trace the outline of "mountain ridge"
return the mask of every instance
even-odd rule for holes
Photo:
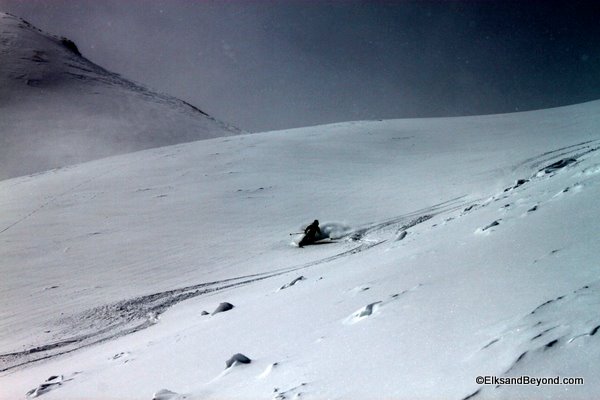
[[[19,176],[127,152],[241,133],[241,130],[216,119],[192,104],[169,95],[155,92],[140,84],[128,80],[90,61],[82,56],[75,43],[68,39],[45,33],[26,21],[10,14],[0,13],[0,55],[3,59],[0,69],[0,140],[3,145],[0,151],[0,179]]]

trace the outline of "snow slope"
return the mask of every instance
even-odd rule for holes
[[[600,179],[600,101],[568,107],[524,113],[463,118],[356,122],[214,139],[149,150],[0,182],[0,399],[101,399],[356,398],[381,399],[591,398],[600,394],[598,358],[600,354],[600,273],[598,242]],[[476,376],[584,377],[586,385],[522,386],[476,384]],[[316,218],[335,240],[298,249],[291,235]],[[226,367],[226,361],[239,352],[253,361]],[[212,314],[225,301],[234,306],[228,311]]]
[[[8,14],[0,13],[0,180],[89,160],[138,150],[238,133],[236,129],[216,120],[200,110],[176,98],[156,93],[105,70],[82,57],[74,44],[66,39],[58,38],[40,31],[24,21]]]

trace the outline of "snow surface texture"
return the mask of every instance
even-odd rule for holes
[[[235,128],[225,125],[193,106],[173,97],[153,92],[142,86],[131,82],[94,64],[81,56],[72,42],[43,33],[21,19],[0,12],[0,180],[117,154],[173,144],[230,135],[238,132]]]
[[[215,139],[149,150],[0,182],[0,399],[90,399],[366,398],[429,399],[547,398],[588,399],[600,394],[600,333],[600,270],[598,245],[600,178],[600,101],[568,107],[525,113],[466,118],[357,122]],[[481,386],[474,381],[478,375],[521,376],[584,377],[584,386]],[[301,249],[295,246],[301,235],[292,236],[316,218],[336,232],[335,239]],[[252,361],[227,368],[226,362],[238,353]],[[236,307],[210,316],[222,302]]]

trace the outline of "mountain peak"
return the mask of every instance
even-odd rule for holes
[[[24,20],[6,13],[0,13],[0,52],[4,61],[0,64],[0,138],[4,145],[0,149],[0,179],[4,179],[122,153],[239,133],[239,129],[217,120],[195,106],[174,97],[160,93],[128,80],[86,59],[72,40],[43,32]]]

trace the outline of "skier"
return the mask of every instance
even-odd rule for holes
[[[304,231],[305,235],[299,243],[298,245],[301,249],[304,245],[308,244],[311,244],[315,242],[317,234],[321,236],[321,231],[319,227],[319,222],[318,220],[314,220],[312,224],[307,227]]]

